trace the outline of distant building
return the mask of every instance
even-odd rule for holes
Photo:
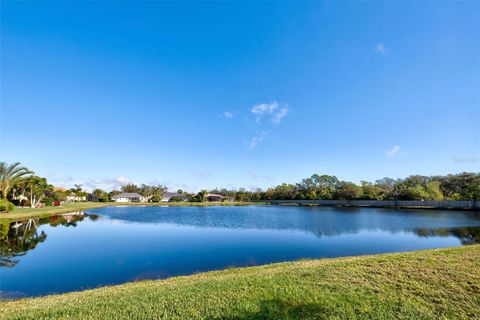
[[[177,198],[182,200],[180,201],[187,201],[190,199],[186,196],[175,192],[166,192],[162,197],[161,202],[168,202],[173,198]]]
[[[112,197],[112,200],[115,202],[148,202],[148,199],[145,197],[137,193],[122,193]]]
[[[74,193],[71,193],[70,195],[66,197],[66,201],[67,203],[78,202],[86,201],[87,199],[87,197],[85,196],[79,196]]]
[[[222,202],[224,200],[224,196],[217,194],[206,194],[205,197],[209,202]]]

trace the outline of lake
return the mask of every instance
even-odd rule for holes
[[[308,258],[323,258],[416,250],[473,244],[480,242],[480,213],[455,211],[391,209],[275,206],[217,207],[140,207],[109,207],[40,219],[0,224],[0,293],[2,298],[34,296],[79,290],[146,279],[155,279],[233,267],[249,266]]]

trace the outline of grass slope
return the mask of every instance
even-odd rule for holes
[[[25,219],[46,217],[57,214],[79,211],[108,206],[184,206],[199,206],[203,207],[210,206],[240,206],[264,204],[266,203],[252,202],[177,202],[141,203],[119,203],[111,202],[107,203],[95,202],[77,202],[79,203],[63,204],[59,207],[53,207],[53,206],[42,208],[21,208],[17,207],[14,211],[7,213],[0,213],[0,221],[13,221]]]
[[[79,318],[84,319],[480,319],[480,245],[395,254],[318,260],[310,260],[239,269],[232,269],[164,280],[138,282],[86,291],[29,299],[0,302],[1,318],[9,319]]]

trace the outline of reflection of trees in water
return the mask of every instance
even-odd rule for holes
[[[23,256],[29,251],[35,249],[38,244],[44,242],[48,236],[44,231],[38,231],[38,228],[42,225],[48,224],[53,227],[59,226],[60,225],[68,227],[76,227],[78,221],[82,221],[86,216],[95,219],[97,215],[88,215],[81,212],[77,212],[61,215],[57,215],[46,218],[24,220],[9,223],[9,222],[0,224],[0,267],[13,267],[20,261],[15,257]]]
[[[2,225],[2,231],[0,243],[0,266],[9,267],[15,266],[20,261],[13,258],[24,255],[30,250],[34,249],[38,243],[44,242],[47,236],[44,232],[37,232],[39,221],[38,219],[30,219],[22,222],[16,222]]]
[[[437,228],[433,229],[425,228],[419,228],[414,230],[415,234],[422,237],[431,237],[435,236],[440,237],[444,237],[455,236],[460,240],[463,245],[476,244],[480,244],[480,227],[462,227],[458,228]]]
[[[450,219],[451,212],[398,210],[382,209],[346,208],[333,209],[324,207],[300,208],[293,207],[270,209],[258,207],[253,210],[244,207],[240,212],[237,208],[195,208],[189,207],[171,208],[141,208],[133,207],[123,208],[113,207],[101,209],[104,215],[109,219],[127,222],[137,222],[149,224],[170,224],[174,225],[204,228],[212,228],[270,230],[288,230],[305,232],[314,235],[318,238],[358,234],[364,232],[387,232],[393,235],[405,233],[411,233],[426,237],[432,229],[439,235],[446,232],[445,236],[455,236],[461,238],[466,244],[469,238],[467,230],[462,233],[456,229],[465,229],[456,226],[469,225],[478,225],[480,216],[473,213],[455,213],[456,217]],[[473,235],[471,241],[476,240]],[[431,236],[436,235],[432,232]]]

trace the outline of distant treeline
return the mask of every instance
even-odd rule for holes
[[[185,197],[191,201],[199,202],[206,201],[209,193],[222,195],[224,201],[300,200],[426,200],[480,200],[480,173],[465,173],[442,176],[429,176],[413,175],[403,179],[384,178],[374,182],[362,181],[360,185],[347,181],[343,181],[334,176],[315,174],[295,184],[284,183],[275,187],[266,189],[248,190],[242,188],[235,190],[225,189],[202,190],[195,194],[180,190],[176,190],[179,195],[170,197],[170,201],[184,201]],[[46,178],[36,176],[32,171],[18,163],[8,164],[0,161],[0,211],[10,210],[13,205],[10,201],[17,205],[36,207],[43,205],[51,205],[55,201],[96,201],[107,202],[122,192],[139,193],[151,202],[160,202],[167,191],[167,187],[160,185],[140,185],[130,184],[123,186],[120,190],[106,191],[98,188],[89,193],[82,189],[82,185],[77,185],[73,188],[67,190],[55,187],[47,182]]]
[[[209,192],[220,194],[239,201],[284,200],[480,200],[480,173],[461,173],[444,176],[427,176],[413,175],[403,179],[384,178],[374,182],[362,181],[360,185],[347,181],[343,181],[334,176],[316,174],[295,184],[289,184],[285,183],[265,190],[248,191],[244,189],[235,190],[219,189],[212,190]]]
[[[186,196],[192,201],[200,202],[205,200],[205,195],[209,193],[218,194],[224,196],[224,201],[252,201],[275,200],[480,200],[480,173],[461,173],[444,176],[427,176],[413,175],[403,179],[384,178],[374,182],[362,181],[360,185],[347,181],[343,181],[334,176],[315,174],[295,184],[284,183],[266,190],[258,189],[253,191],[242,188],[236,190],[223,188],[219,189],[203,190],[195,194],[180,190],[176,192]],[[92,191],[100,201],[108,201],[113,196],[122,192],[135,192],[147,197],[153,202],[158,202],[167,190],[166,186],[155,186],[130,184],[122,187],[121,191],[114,190],[109,193],[99,189]],[[183,201],[173,197],[172,201]]]

